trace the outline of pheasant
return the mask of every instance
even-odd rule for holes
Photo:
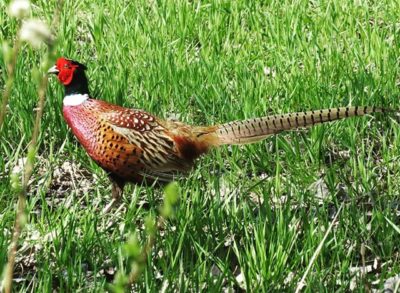
[[[57,75],[58,79],[65,87],[65,95],[63,101],[63,117],[80,143],[95,162],[108,173],[112,183],[112,196],[117,199],[121,196],[125,183],[151,184],[155,182],[170,182],[176,174],[188,172],[194,164],[195,159],[206,153],[212,148],[224,145],[233,145],[253,143],[260,141],[271,135],[282,131],[305,127],[349,117],[358,116],[385,111],[385,108],[367,107],[345,107],[276,115],[231,122],[225,124],[209,126],[192,126],[176,121],[164,120],[142,110],[126,108],[93,98],[89,94],[88,82],[85,72],[86,66],[76,61],[61,57],[48,72]]]

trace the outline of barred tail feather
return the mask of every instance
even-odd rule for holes
[[[225,124],[219,125],[214,128],[210,142],[213,145],[242,144],[254,143],[263,139],[270,135],[283,131],[305,127],[309,127],[318,124],[342,119],[352,117],[376,113],[390,111],[383,108],[371,107],[359,107],[348,107],[334,108],[312,111],[292,113],[280,115],[276,115],[231,122]]]

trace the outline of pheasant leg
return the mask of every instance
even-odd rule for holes
[[[107,213],[115,206],[119,203],[122,197],[124,187],[125,183],[123,180],[115,176],[111,175],[109,175],[110,180],[112,184],[112,199],[108,205],[103,209],[103,213],[105,214]]]

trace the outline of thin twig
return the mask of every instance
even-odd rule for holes
[[[128,280],[127,287],[137,282],[141,275],[143,269],[148,257],[151,253],[153,247],[155,243],[157,232],[158,231],[164,226],[165,220],[163,216],[159,215],[158,218],[156,225],[156,230],[154,233],[150,233],[149,236],[148,240],[141,253],[137,260],[139,265],[137,269],[131,270],[131,271],[128,276]]]
[[[39,97],[38,106],[39,109],[36,115],[32,139],[28,148],[28,154],[23,176],[22,181],[22,188],[18,194],[17,212],[13,236],[11,242],[5,278],[5,292],[7,293],[11,292],[14,267],[19,236],[20,236],[25,219],[24,213],[25,215],[26,198],[29,180],[32,174],[34,167],[34,161],[39,133],[41,118],[43,114],[43,109],[45,101],[45,93],[48,79],[46,74],[43,74],[39,87],[38,92]],[[50,60],[50,55],[46,57]]]
[[[7,79],[3,93],[2,97],[2,101],[0,111],[0,131],[1,133],[3,123],[6,115],[8,102],[12,91],[12,87],[14,82],[15,77],[14,72],[15,74],[15,70],[17,58],[18,53],[21,46],[21,43],[18,35],[17,34],[11,57],[11,62],[7,64],[7,72],[8,74]]]
[[[34,127],[31,141],[28,148],[27,162],[26,163],[22,180],[22,187],[18,194],[18,200],[15,224],[14,227],[14,232],[10,246],[4,280],[4,293],[11,293],[15,259],[17,251],[18,242],[23,226],[25,219],[25,214],[26,198],[29,180],[32,174],[34,167],[36,151],[40,128],[41,120],[43,113],[45,102],[45,97],[48,80],[47,72],[44,71],[38,87],[38,97],[39,97]],[[48,52],[45,61],[43,70],[49,67],[55,53],[55,46],[49,44]],[[54,15],[53,21],[51,27],[57,27],[57,25],[63,1],[59,0]],[[4,105],[4,98],[3,103]]]
[[[298,282],[295,293],[299,293],[305,285],[305,281],[310,270],[321,251],[323,246],[339,215],[344,205],[344,203],[342,203],[334,218],[328,228],[322,240],[318,246],[312,257],[308,266],[303,276],[299,282]]]

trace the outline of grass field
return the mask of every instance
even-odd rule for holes
[[[54,28],[58,35],[57,54],[78,60],[87,65],[91,91],[95,97],[128,107],[144,109],[161,117],[177,118],[187,123],[204,125],[277,113],[351,105],[370,105],[400,108],[400,26],[398,1],[217,1],[91,1],[64,0],[59,27]],[[134,287],[136,291],[251,291],[294,291],[341,205],[342,209],[306,279],[305,292],[384,289],[385,280],[400,274],[400,128],[395,116],[377,115],[343,121],[299,131],[279,134],[254,145],[221,148],[201,159],[188,178],[178,181],[182,192],[174,215],[159,232],[141,277]],[[122,207],[104,215],[100,212],[111,199],[111,190],[106,174],[88,157],[67,128],[61,113],[63,90],[55,78],[49,84],[41,129],[38,159],[29,187],[26,224],[21,236],[15,271],[14,289],[24,292],[92,292],[104,290],[113,280],[117,271],[128,270],[122,247],[132,233],[137,230],[141,242],[145,241],[144,220],[148,214],[156,215],[163,198],[163,190],[141,186],[130,186],[125,193]],[[44,57],[46,47],[36,51],[24,44],[17,61],[16,77],[7,115],[0,138],[0,273],[4,270],[15,217],[16,195],[12,192],[9,175],[26,155],[26,147],[31,137],[37,98],[34,70]],[[7,16],[7,4],[0,2],[0,39],[12,42],[17,32],[17,21]],[[32,8],[32,15],[50,23],[56,1],[36,0]],[[5,83],[4,57],[0,55],[1,87]]]

